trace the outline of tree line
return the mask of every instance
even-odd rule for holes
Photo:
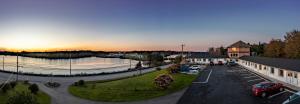
[[[281,39],[273,39],[268,43],[261,44],[255,45],[251,45],[251,51],[260,56],[270,57],[277,58],[295,58],[299,59],[300,57],[300,31],[296,30],[292,30],[294,31],[288,32],[286,34],[283,40]]]

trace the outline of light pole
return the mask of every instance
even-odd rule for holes
[[[4,54],[3,57],[3,65],[2,66],[4,71],[5,66],[4,68],[5,61]]]
[[[70,75],[71,77],[71,72],[72,66],[71,65],[72,61],[71,57],[71,53],[69,54],[69,58],[70,70]]]
[[[20,54],[17,54],[17,67],[16,65],[17,69],[17,72],[16,81],[18,81],[19,68],[19,64],[18,66],[19,62],[19,56],[18,55]]]

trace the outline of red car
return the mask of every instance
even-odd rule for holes
[[[254,96],[257,96],[266,97],[267,95],[274,94],[276,93],[284,90],[284,86],[280,83],[265,82],[261,82],[261,83],[256,84],[252,86],[252,91]]]

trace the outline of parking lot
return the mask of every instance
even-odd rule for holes
[[[251,91],[252,85],[258,83],[263,82],[268,80],[245,69],[239,66],[230,67],[224,66],[214,66],[207,69],[201,72],[201,74],[188,89],[182,97],[178,102],[178,104],[282,104],[288,97],[295,92],[287,89],[282,92],[268,96],[267,98],[262,98],[253,96]]]

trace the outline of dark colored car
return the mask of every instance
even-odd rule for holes
[[[211,61],[210,64],[210,66],[214,66],[214,62]]]
[[[218,61],[218,65],[223,65],[223,62],[222,61]]]
[[[228,61],[227,66],[236,66],[238,64],[232,61],[230,62],[229,63]]]
[[[265,97],[269,95],[274,94],[276,93],[284,90],[284,86],[280,83],[265,82],[261,82],[261,83],[256,84],[252,86],[252,91],[254,96],[258,96]]]

